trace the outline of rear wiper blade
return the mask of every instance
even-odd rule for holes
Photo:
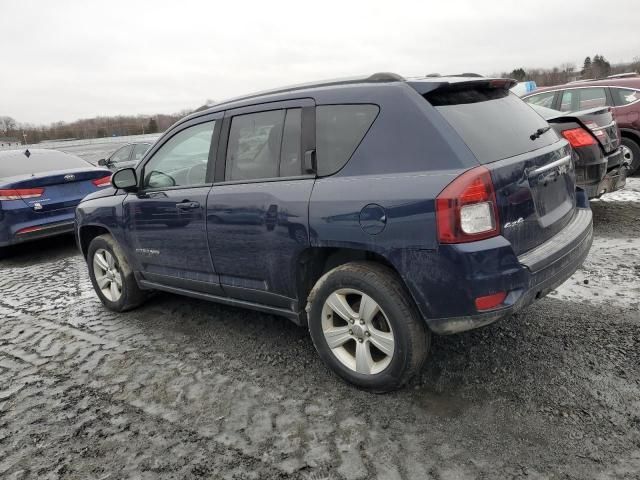
[[[537,129],[531,136],[530,134],[530,138],[532,141],[535,140],[545,133],[551,129],[551,126],[547,126]]]

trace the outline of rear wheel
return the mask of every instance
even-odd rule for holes
[[[429,348],[430,334],[397,276],[391,269],[373,262],[353,262],[338,267],[325,274],[317,283],[309,297],[309,329],[314,345],[323,361],[343,379],[361,388],[374,392],[384,392],[400,388],[422,367]]]
[[[88,249],[87,261],[90,277],[95,290],[102,303],[108,308],[114,311],[120,312],[132,309],[141,304],[145,298],[145,293],[139,289],[132,270],[125,257],[123,251],[111,235],[105,234],[92,239]]]
[[[633,140],[623,136],[622,141],[622,145],[623,155],[624,161],[630,165],[629,175],[636,173],[640,167],[640,147],[637,142]]]

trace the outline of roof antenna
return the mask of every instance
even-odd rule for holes
[[[24,142],[27,148],[26,149],[24,153],[24,154],[28,159],[31,155],[31,153],[28,148],[27,139],[27,134],[26,134],[23,129],[23,133],[22,134]]]

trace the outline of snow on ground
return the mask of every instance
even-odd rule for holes
[[[640,177],[627,178],[625,188],[621,190],[608,194],[603,195],[600,199],[591,200],[593,202],[640,202]]]
[[[624,308],[632,308],[640,311],[640,233],[640,178],[636,177],[627,179],[626,187],[620,191],[605,195],[601,199],[592,201],[592,207],[595,215],[594,222],[595,234],[592,248],[582,267],[568,280],[549,296],[565,300],[572,300],[594,304],[608,303],[617,304]],[[624,212],[628,228],[627,235],[622,235],[618,232],[610,230],[606,224],[600,223],[606,212],[612,213],[614,209],[619,212]]]

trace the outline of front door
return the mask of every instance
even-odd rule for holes
[[[207,199],[211,186],[207,176],[212,139],[216,121],[210,117],[208,122],[197,118],[201,123],[189,124],[158,146],[145,163],[138,171],[141,177],[140,189],[138,193],[128,195],[123,204],[125,219],[139,269],[146,280],[169,286],[215,294],[220,292],[218,276],[213,266],[207,242],[205,215]]]
[[[303,157],[313,148],[314,112],[312,99],[266,105],[226,112],[217,159],[216,180],[207,201],[207,226],[209,242],[222,287],[229,296],[250,301],[294,310],[298,308],[296,301],[297,294],[296,261],[300,253],[309,246],[308,215],[308,204],[315,178],[304,170]]]

